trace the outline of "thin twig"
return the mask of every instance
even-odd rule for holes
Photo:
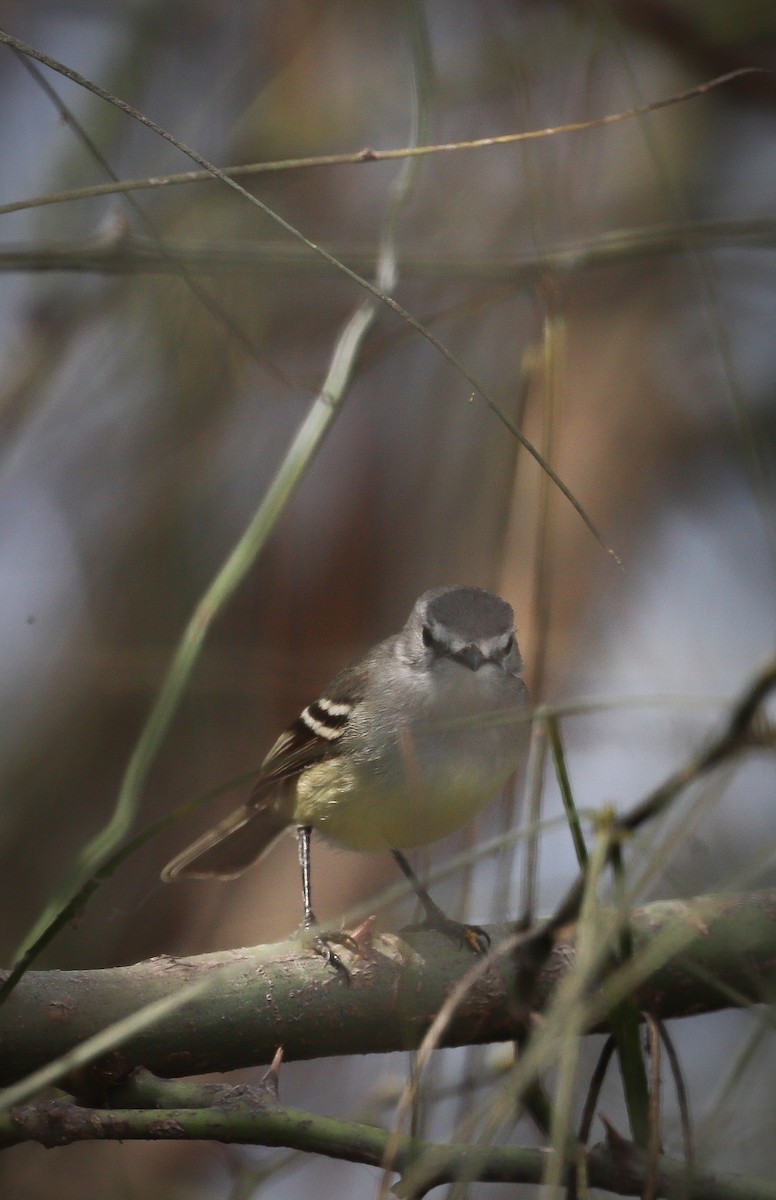
[[[224,168],[223,173],[231,179],[249,178],[255,175],[324,167],[382,162],[411,157],[419,158],[431,155],[489,148],[590,130],[630,119],[697,98],[740,77],[754,73],[771,74],[766,68],[745,67],[734,70],[664,99],[598,118],[532,130],[465,141],[383,150],[364,148],[354,152],[238,165]],[[118,185],[99,185],[16,201],[0,206],[0,215],[28,208],[131,191],[212,182],[214,177],[211,170],[206,169],[123,181]],[[0,30],[0,40],[27,53],[32,50]],[[40,62],[46,58],[34,51]]]
[[[374,283],[349,268],[324,248],[307,237],[297,228],[194,149],[183,142],[139,110],[78,72],[0,29],[0,42],[40,62],[119,109],[166,141],[267,216],[284,230],[398,316],[420,335],[465,379],[494,415],[535,460],[569,502],[599,544],[621,568],[622,563],[614,550],[607,542],[579,500],[485,388],[441,341],[408,310]],[[701,88],[706,92],[712,84],[702,84]]]

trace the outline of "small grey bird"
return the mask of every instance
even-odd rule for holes
[[[271,748],[249,800],[172,860],[161,874],[166,882],[181,877],[234,878],[260,858],[286,828],[296,825],[303,887],[304,927],[316,926],[311,900],[309,846],[313,828],[341,847],[364,851],[390,850],[422,901],[427,924],[481,953],[488,947],[487,935],[476,926],[463,926],[447,918],[421,885],[401,851],[438,840],[463,826],[494,796],[525,757],[529,735],[528,694],[521,675],[522,663],[514,633],[514,613],[507,601],[478,587],[452,586],[428,591],[417,600],[403,629],[371,649],[360,661],[339,673],[318,699],[308,706]],[[331,964],[345,970],[330,945],[349,940],[343,934],[318,934],[314,948]]]

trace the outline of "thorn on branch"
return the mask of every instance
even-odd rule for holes
[[[260,1086],[270,1097],[276,1101],[279,1099],[279,1088],[280,1072],[283,1061],[283,1048],[281,1045],[276,1051],[271,1064],[267,1071],[260,1081]]]

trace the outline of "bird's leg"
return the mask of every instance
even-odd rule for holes
[[[311,827],[299,825],[296,830],[297,834],[298,855],[302,879],[303,905],[303,926],[306,931],[312,931],[318,924],[312,908],[311,893],[310,851]],[[344,932],[319,932],[314,933],[312,944],[315,952],[323,958],[327,965],[332,965],[350,984],[350,974],[346,966],[332,948],[333,944],[343,945],[351,949],[358,949],[353,938]]]
[[[490,938],[486,931],[478,926],[455,921],[445,915],[416,876],[405,856],[398,850],[392,849],[392,855],[412,887],[424,910],[425,920],[420,924],[405,927],[409,929],[427,928],[436,930],[461,946],[465,944],[476,954],[485,954],[490,946]]]
[[[310,861],[310,850],[311,826],[297,826],[297,832],[298,854],[302,880],[304,919],[304,929],[309,929],[317,923],[311,904]]]

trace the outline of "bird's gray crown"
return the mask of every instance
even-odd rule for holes
[[[466,586],[439,588],[424,594],[417,603],[416,610],[422,619],[440,629],[444,629],[470,643],[479,642],[511,632],[514,624],[514,614],[511,606],[503,599],[481,588]]]

